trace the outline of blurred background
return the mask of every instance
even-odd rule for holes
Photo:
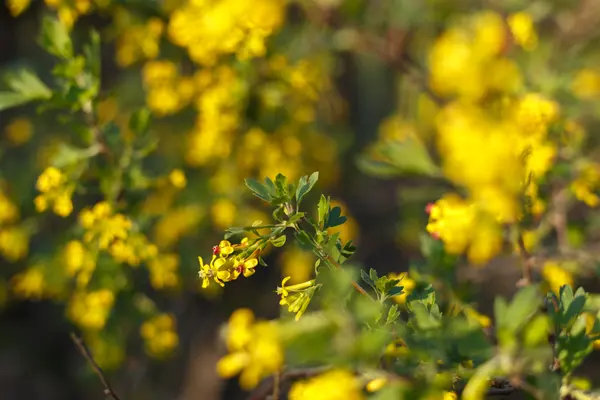
[[[221,288],[200,289],[197,256],[208,259],[226,228],[270,220],[269,212],[243,185],[244,177],[262,178],[282,173],[295,180],[318,169],[320,177],[316,192],[328,193],[350,219],[341,229],[343,240],[353,239],[359,248],[353,263],[387,273],[407,271],[421,256],[421,239],[429,219],[424,208],[454,186],[445,179],[419,170],[404,171],[406,164],[420,165],[419,148],[381,160],[371,150],[416,132],[426,149],[435,149],[433,120],[438,96],[428,85],[428,52],[439,33],[468,14],[490,9],[503,15],[526,9],[538,28],[539,46],[529,58],[514,55],[528,87],[556,95],[582,132],[593,132],[600,102],[599,1],[341,0],[44,0],[8,0],[0,5],[0,70],[8,72],[29,69],[61,96],[0,111],[0,399],[101,399],[102,387],[69,337],[70,332],[80,333],[122,399],[245,399],[235,380],[225,382],[216,375],[215,364],[225,351],[219,336],[220,328],[235,308],[250,307],[262,318],[275,318],[281,313],[275,289],[285,275],[299,282],[310,278],[315,259],[291,245],[271,250],[255,275]],[[462,262],[451,278],[469,284],[468,294],[483,314],[490,315],[495,294],[510,296],[521,273],[517,258],[507,254],[475,269]],[[82,216],[98,202],[109,199],[114,209],[131,220],[136,228],[135,260],[114,249],[104,252],[89,248]],[[73,40],[75,54],[82,54],[93,29],[99,33],[101,62],[98,89],[77,83],[77,92],[64,82],[78,81],[76,56],[63,56],[63,73],[56,71],[60,59],[45,46],[44,16],[53,16]],[[569,245],[593,255],[600,219],[582,202],[569,211]],[[132,112],[146,108],[153,118],[144,137],[131,126]],[[593,291],[596,279],[591,264],[567,271]],[[51,164],[61,169],[60,185],[44,190]],[[95,144],[88,133],[98,132],[108,150],[82,156]],[[586,160],[595,166],[597,139],[589,135]],[[549,233],[548,246],[556,246],[556,233]],[[122,149],[138,155],[126,158]],[[432,151],[432,163],[441,158]]]

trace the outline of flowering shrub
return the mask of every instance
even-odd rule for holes
[[[0,301],[47,300],[63,305],[66,317],[80,331],[93,359],[104,369],[117,369],[133,349],[127,344],[138,335],[148,356],[165,360],[179,348],[178,321],[168,302],[187,290],[213,297],[244,279],[257,279],[267,262],[281,266],[282,280],[271,296],[282,308],[282,317],[268,321],[255,316],[251,302],[231,315],[222,339],[228,350],[215,367],[222,378],[239,377],[239,384],[256,398],[325,399],[477,399],[521,390],[536,398],[588,399],[597,397],[576,370],[600,342],[600,298],[575,284],[596,274],[594,243],[600,174],[594,130],[600,95],[600,75],[594,50],[594,5],[541,1],[480,2],[312,0],[74,0],[6,0],[9,12],[17,19],[42,12],[38,41],[48,65],[11,68],[0,91],[0,110],[9,116],[2,139],[0,186],[0,255],[8,267],[0,274]],[[326,192],[340,179],[339,153],[352,143],[346,133],[352,107],[343,102],[345,57],[375,86],[382,69],[394,77],[394,103],[379,125],[378,139],[361,150],[357,164],[363,173],[380,178],[419,179],[418,187],[402,187],[401,245],[418,248],[421,254],[407,272],[377,270],[354,259],[354,239],[361,233],[343,202],[324,195],[313,197],[318,179]],[[485,316],[457,272],[466,265],[474,268],[508,257],[521,274],[513,299],[495,298],[493,314]],[[108,24],[92,30],[96,17]],[[37,117],[25,117],[35,104]],[[364,104],[374,100],[365,89]]]

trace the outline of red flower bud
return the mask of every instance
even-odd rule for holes
[[[425,212],[428,214],[430,214],[432,209],[434,206],[434,204],[432,203],[428,203],[425,209]]]
[[[213,255],[219,255],[220,251],[220,247],[218,245],[214,245],[212,249]]]

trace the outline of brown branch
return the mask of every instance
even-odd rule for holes
[[[526,248],[522,234],[519,230],[517,238],[517,244],[519,249],[519,253],[521,258],[523,271],[523,278],[517,282],[517,286],[521,287],[529,285],[533,282],[532,275],[532,271],[535,265],[535,261],[533,256],[531,254]]]
[[[111,397],[114,400],[121,400],[118,396],[113,390],[105,376],[102,370],[93,358],[93,357],[89,350],[86,346],[82,339],[74,333],[72,331],[70,335],[72,340],[77,347],[80,352],[83,356],[88,362],[100,380],[104,387],[104,394]]]

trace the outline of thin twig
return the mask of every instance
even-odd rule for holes
[[[104,394],[111,397],[114,400],[121,400],[118,396],[113,390],[105,376],[102,370],[93,358],[89,350],[86,346],[82,339],[74,333],[72,331],[70,335],[72,340],[77,347],[80,352],[83,356],[88,362],[96,374],[99,378],[104,387]]]
[[[277,371],[273,376],[273,384],[272,399],[270,400],[279,400],[280,381],[281,375],[279,371]]]
[[[526,286],[532,283],[532,270],[534,266],[535,262],[533,257],[526,247],[521,231],[519,231],[517,237],[517,244],[519,249],[519,253],[522,261],[523,274],[523,278],[517,283],[517,286]]]

